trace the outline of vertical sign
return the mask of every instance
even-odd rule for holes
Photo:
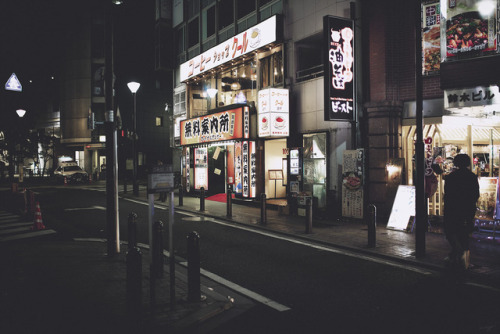
[[[435,73],[440,70],[441,55],[440,54],[440,22],[441,18],[440,9],[440,3],[436,1],[432,3],[422,4],[422,39],[423,61],[423,75],[427,75]]]
[[[195,189],[201,189],[202,187],[206,190],[208,190],[208,151],[206,147],[202,148],[194,148],[194,155],[195,162],[194,175],[195,179],[194,181],[195,185]]]
[[[324,56],[324,117],[325,121],[336,120],[352,121],[354,117],[354,40],[353,21],[348,19],[329,16],[323,17],[324,41],[326,45]]]
[[[189,194],[190,188],[190,149],[188,146],[186,149],[186,153],[185,157],[186,157],[185,161],[186,165],[186,192],[188,192]]]
[[[259,137],[285,137],[289,135],[289,93],[288,89],[267,88],[258,92],[258,121]]]
[[[242,144],[242,181],[243,197],[249,197],[249,187],[250,183],[249,166],[249,142],[247,141],[243,141]]]
[[[256,159],[256,142],[252,141],[251,140],[249,148],[250,162],[250,197],[253,197],[252,198],[256,196],[256,182],[257,177],[256,168],[257,164]]]
[[[234,146],[235,146],[235,193],[241,195],[242,193],[242,153],[241,155],[242,147],[242,143],[240,142],[236,142]]]

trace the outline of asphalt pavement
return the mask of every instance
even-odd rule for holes
[[[205,325],[234,307],[237,302],[245,298],[233,291],[228,299],[227,288],[220,286],[206,277],[202,277],[200,288],[203,296],[199,301],[188,300],[188,283],[186,267],[178,262],[175,266],[175,296],[170,295],[168,256],[164,257],[164,276],[160,279],[151,279],[149,264],[149,250],[147,245],[140,245],[143,260],[142,267],[140,303],[132,303],[127,298],[127,252],[125,246],[120,254],[110,256],[106,254],[106,240],[92,239],[64,239],[48,227],[37,231],[37,221],[12,213],[14,208],[4,206],[0,214],[0,312],[1,316],[0,333],[127,333],[138,332],[201,333]],[[376,242],[374,247],[368,247],[368,228],[362,221],[313,218],[312,229],[307,229],[306,217],[283,214],[279,209],[267,206],[265,223],[261,221],[261,208],[254,203],[234,200],[232,206],[232,215],[228,218],[227,203],[206,200],[202,212],[200,198],[184,196],[181,205],[176,191],[174,201],[176,211],[220,219],[234,225],[286,235],[305,241],[346,250],[369,257],[380,258],[435,270],[445,270],[444,260],[450,248],[442,233],[426,233],[424,257],[415,258],[415,234],[388,229],[383,226],[376,227]],[[500,276],[500,244],[495,235],[486,233],[474,233],[471,244],[471,267],[465,274],[467,278],[490,284],[498,284]],[[141,185],[138,197],[120,187],[119,197],[147,202],[146,188]],[[0,192],[4,205],[7,197],[21,195],[13,194],[8,188]],[[103,191],[104,182],[96,182],[84,187]],[[156,200],[154,205],[168,207],[168,203]]]

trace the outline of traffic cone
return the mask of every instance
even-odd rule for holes
[[[45,229],[45,227],[43,223],[42,218],[39,202],[36,202],[36,206],[34,219],[34,223],[32,227],[30,228],[33,230],[40,230]]]
[[[64,176],[64,186],[67,186],[68,182],[67,184],[67,178],[68,177]]]

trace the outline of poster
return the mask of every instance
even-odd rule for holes
[[[208,188],[208,175],[207,148],[195,148],[195,155],[194,159],[195,159],[194,173],[195,181],[194,179],[195,185],[195,189],[200,189],[203,187],[207,192]]]
[[[358,149],[356,150],[346,150],[343,155],[342,194],[342,217],[349,217],[361,219],[363,218],[363,207],[364,203],[363,196],[363,173],[364,149]]]
[[[387,224],[387,228],[396,230],[407,231],[408,225],[411,218],[415,216],[415,187],[407,185],[400,185],[398,188],[391,212],[388,223]]]

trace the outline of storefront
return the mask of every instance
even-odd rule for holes
[[[263,191],[270,198],[285,198],[287,166],[286,159],[286,139],[289,127],[288,108],[288,90],[270,88],[284,85],[283,68],[283,48],[280,39],[281,24],[278,16],[273,16],[184,63],[180,67],[180,81],[185,84],[185,101],[187,118],[177,117],[177,124],[182,150],[181,166],[182,174],[182,184],[187,192],[196,192],[203,187],[210,195],[225,193],[226,189],[231,186],[236,195],[245,198],[258,198]],[[262,92],[268,93],[267,110],[262,110],[259,100],[263,102]],[[281,99],[271,101],[271,95],[278,92]]]
[[[494,227],[494,223],[499,213],[497,209],[498,193],[498,182],[500,159],[500,116],[496,110],[500,110],[500,96],[498,86],[488,86],[445,91],[445,100],[424,101],[424,111],[429,117],[424,118],[423,136],[425,145],[426,167],[425,177],[428,182],[426,189],[428,196],[428,212],[431,218],[430,224],[440,231],[443,209],[444,184],[446,176],[453,170],[453,159],[457,154],[464,153],[472,157],[471,170],[478,175],[479,179],[481,196],[477,204],[476,226],[490,229]],[[413,185],[415,168],[414,154],[415,126],[414,119],[408,118],[403,120],[403,127],[402,131],[404,159],[406,163],[404,169],[404,177],[406,184]],[[412,107],[407,105],[406,112]],[[430,186],[431,182],[436,185]],[[461,95],[459,99],[454,98]]]

